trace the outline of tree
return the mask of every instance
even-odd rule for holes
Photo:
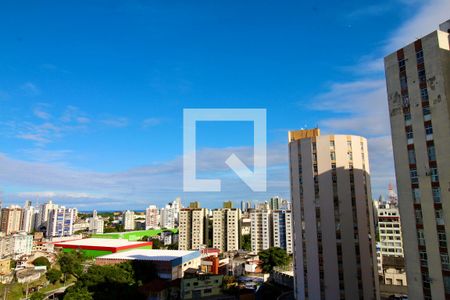
[[[168,250],[178,250],[178,243],[173,243],[167,246]]]
[[[33,265],[38,266],[46,266],[48,270],[49,269],[51,265],[49,261],[46,257],[41,256],[41,257],[36,258],[32,263]]]
[[[251,251],[251,235],[249,234],[247,234],[242,236],[242,249],[247,251]]]
[[[162,244],[160,240],[156,238],[152,239],[151,240],[152,244],[153,242],[152,247],[152,249],[161,249],[163,245]]]
[[[60,265],[61,271],[62,273],[67,275],[68,274],[72,275],[77,278],[79,278],[82,273],[83,269],[82,263],[84,259],[82,254],[77,252],[67,252],[59,256],[58,261]]]
[[[58,281],[59,281],[62,275],[62,272],[59,270],[55,269],[51,268],[53,269],[48,270],[46,274],[46,277],[47,279],[50,283],[54,284]]]
[[[45,297],[46,296],[42,293],[40,292],[36,292],[32,294],[30,298],[30,300],[43,300]]]
[[[285,249],[274,247],[262,251],[258,254],[261,261],[261,266],[263,270],[265,273],[269,273],[272,271],[275,266],[285,266],[289,264],[290,259]]]
[[[87,288],[84,288],[72,287],[70,288],[69,288],[63,299],[66,300],[92,300],[94,299],[90,293]]]

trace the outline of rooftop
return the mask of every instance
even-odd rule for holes
[[[123,250],[125,249],[153,245],[149,242],[129,241],[124,239],[113,239],[91,238],[75,240],[68,241],[64,241],[55,243],[55,247],[72,248],[81,248],[88,249],[101,248],[104,250]]]
[[[101,256],[96,259],[119,260],[135,260],[150,261],[167,262],[171,262],[173,266],[178,265],[196,258],[200,258],[200,251],[167,250],[161,250],[139,249],[116,253]]]

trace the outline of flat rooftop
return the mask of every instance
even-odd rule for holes
[[[90,249],[115,250],[122,250],[139,247],[148,246],[152,245],[152,242],[130,241],[123,239],[114,239],[92,238],[88,238],[86,239],[75,240],[69,241],[65,241],[54,243],[55,247],[70,248]]]
[[[134,250],[130,250],[125,252],[115,253],[97,257],[97,259],[114,260],[139,260],[143,261],[166,262],[170,262],[174,266],[180,265],[191,260],[202,257],[199,251],[170,250],[162,250],[140,249],[136,249]]]

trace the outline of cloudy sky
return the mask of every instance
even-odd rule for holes
[[[163,205],[180,195],[185,204],[196,199],[206,207],[215,207],[225,200],[265,200],[274,194],[289,198],[289,184],[287,154],[287,130],[320,126],[323,133],[346,133],[363,135],[369,139],[373,195],[385,194],[388,184],[395,181],[394,177],[382,60],[383,56],[427,33],[437,29],[438,24],[449,18],[450,0],[417,1],[413,0],[345,0],[302,3],[298,1],[153,1],[90,1],[84,5],[77,1],[3,1],[0,5],[0,31],[2,38],[0,61],[0,189],[4,204],[21,203],[26,199],[41,203],[49,199],[84,210],[142,209],[150,204]],[[234,152],[251,168],[253,133],[250,122],[200,122],[197,129],[198,167],[199,178],[222,178],[222,191],[213,193],[183,192],[182,178],[183,132],[183,112],[184,108],[263,108],[267,110],[268,174],[268,192],[252,192],[224,162]]]

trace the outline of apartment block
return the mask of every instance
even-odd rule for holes
[[[150,205],[146,210],[146,217],[145,215],[146,220],[145,221],[145,225],[146,229],[152,229],[159,228],[159,212],[158,208],[154,205]]]
[[[122,219],[124,227],[124,230],[134,230],[135,228],[135,216],[134,211],[126,210],[123,214]]]
[[[385,57],[385,69],[388,99],[400,213],[402,224],[403,240],[407,274],[409,299],[450,299],[450,264],[448,242],[450,238],[450,191],[449,187],[450,175],[450,46],[449,38],[450,19],[439,26],[439,29],[406,45],[402,48]]]
[[[200,249],[207,244],[208,240],[208,210],[204,208],[200,208],[199,202],[195,202],[195,204],[191,205],[190,208],[181,208],[179,215],[179,241],[178,239],[179,246],[179,250],[196,250]]]
[[[229,208],[214,209],[212,213],[213,215],[213,238],[212,236],[213,248],[221,249],[221,252],[232,251],[236,251],[240,249],[240,228],[241,210],[236,208],[232,208],[228,205],[225,205]]]
[[[72,208],[67,208],[63,206],[53,209],[49,210],[47,225],[47,237],[56,237],[71,236],[73,233],[73,226],[75,219],[75,210]]]
[[[6,235],[19,232],[21,227],[22,219],[22,210],[20,207],[16,206],[11,206],[8,208],[2,208],[1,210],[0,227],[1,232],[2,232]]]
[[[257,253],[263,250],[269,249],[272,245],[273,241],[272,218],[272,211],[268,207],[268,205],[262,205],[257,208],[253,209],[249,209],[251,222],[251,246],[252,252]]]
[[[274,210],[272,214],[273,214],[272,218],[273,222],[273,246],[276,247],[282,248],[286,250],[288,254],[293,254],[293,241],[292,212],[289,210]]]
[[[378,274],[374,237],[375,237],[367,142],[364,137],[349,135],[320,135],[320,129],[289,131],[289,147],[292,203],[293,209],[295,283],[295,291],[296,299],[379,299]]]

